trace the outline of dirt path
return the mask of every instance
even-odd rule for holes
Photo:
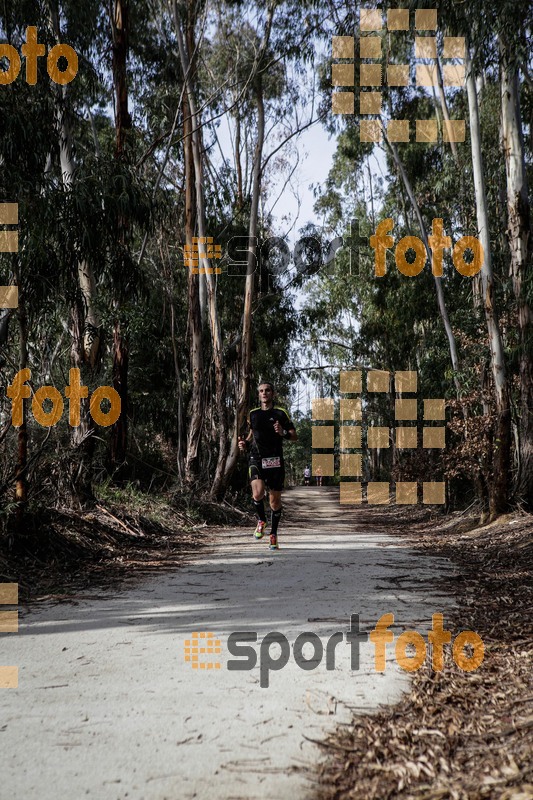
[[[19,689],[0,690],[1,716],[2,796],[43,800],[95,798],[99,800],[205,798],[305,798],[310,790],[305,768],[318,758],[319,750],[309,739],[320,739],[335,725],[350,722],[352,709],[371,710],[397,700],[409,681],[394,661],[394,646],[388,645],[386,673],[375,672],[373,644],[361,643],[359,670],[352,671],[347,636],[350,614],[359,614],[361,631],[370,631],[383,613],[395,613],[395,635],[405,628],[428,632],[432,613],[448,609],[452,599],[438,594],[434,583],[454,569],[447,560],[424,557],[398,546],[398,540],[366,527],[358,530],[358,511],[339,505],[335,489],[310,487],[287,492],[288,516],[282,527],[280,552],[269,552],[267,537],[258,543],[243,529],[218,532],[211,555],[201,555],[182,569],[147,578],[136,587],[116,594],[87,594],[70,604],[44,604],[21,614],[20,633],[2,635],[0,664],[19,665]],[[257,632],[258,664],[251,670],[228,670],[228,635],[237,631]],[[220,660],[221,669],[193,669],[185,659],[185,643],[196,632],[213,632],[221,643],[221,655],[199,655],[199,661]],[[325,655],[312,671],[298,667],[292,645],[303,631],[319,635]],[[266,634],[278,630],[287,638],[287,662],[281,671],[267,670]],[[344,636],[335,649],[335,669],[326,670],[326,641],[336,631]],[[281,652],[278,644],[271,644],[270,655],[273,662]],[[313,644],[304,645],[302,658],[313,657]]]

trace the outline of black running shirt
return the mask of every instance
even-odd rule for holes
[[[283,429],[288,431],[294,429],[294,425],[290,419],[285,409],[275,406],[271,408],[263,411],[260,407],[252,409],[249,416],[249,424],[253,433],[253,438],[251,448],[251,455],[258,455],[262,457],[275,456],[283,456],[283,437],[276,433],[273,426],[275,421],[279,421]]]

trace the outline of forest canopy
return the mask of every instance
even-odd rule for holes
[[[416,370],[420,397],[446,399],[446,450],[383,447],[371,455],[371,473],[383,480],[408,481],[427,473],[447,482],[447,508],[475,503],[494,516],[515,505],[533,509],[533,387],[531,187],[532,153],[531,6],[524,2],[438,2],[434,87],[382,85],[379,110],[370,116],[382,132],[381,141],[363,141],[358,97],[353,114],[332,113],[332,37],[358,35],[360,5],[331,2],[268,0],[264,3],[215,0],[13,0],[0,6],[0,48],[0,75],[9,76],[14,50],[22,56],[17,79],[0,81],[0,204],[17,204],[18,251],[0,253],[0,284],[19,287],[17,305],[0,309],[0,527],[22,526],[25,512],[42,506],[91,508],[103,485],[135,483],[142,491],[224,498],[246,486],[246,472],[237,447],[259,379],[269,379],[289,407],[304,384],[308,396],[338,398],[340,370]],[[298,259],[288,272],[282,258],[286,233],[268,209],[279,191],[288,192],[295,177],[302,137],[316,125],[328,131],[336,146],[327,181],[315,187],[315,219],[300,220]],[[68,83],[52,79],[49,59],[38,57],[34,84],[28,81],[24,52],[30,25],[46,53],[64,43],[78,54],[77,73]],[[52,426],[42,425],[54,403],[38,389],[54,386],[62,400],[74,369],[88,395],[80,398],[80,424],[70,424],[67,409]],[[379,31],[382,70],[407,61],[417,35],[413,25],[401,35]],[[311,408],[299,408],[294,417],[302,436],[290,459],[290,478],[299,480],[312,455]],[[464,87],[443,83],[445,37],[465,40]],[[395,268],[394,252],[401,238],[417,236],[426,268],[410,278]],[[397,141],[391,121],[433,119],[439,132],[435,142]],[[459,274],[453,245],[465,237],[481,242],[484,262],[475,276]],[[386,218],[392,220],[394,244],[383,257],[387,273],[377,278],[370,238]],[[368,406],[369,425],[395,431],[394,405],[378,396]],[[433,220],[443,220],[442,235],[452,238],[442,257],[442,277],[431,272]],[[28,392],[15,425],[8,387],[25,370]],[[445,136],[450,120],[465,119],[465,141]],[[385,3],[379,8],[416,11],[432,4]],[[122,411],[112,424],[102,425],[115,399]],[[69,68],[66,57],[56,59],[56,79]],[[41,423],[32,412],[36,397],[42,410]],[[477,256],[464,250],[466,263]]]

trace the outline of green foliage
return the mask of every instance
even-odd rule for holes
[[[98,0],[62,0],[58,4],[61,40],[71,44],[79,54],[79,74],[63,91],[51,82],[41,58],[37,85],[29,86],[22,78],[0,89],[0,201],[19,202],[20,253],[0,255],[0,284],[18,281],[23,312],[10,316],[9,337],[1,352],[0,427],[10,418],[4,389],[18,367],[21,348],[26,347],[34,388],[47,383],[63,388],[78,344],[74,322],[85,311],[79,276],[80,263],[88,265],[94,278],[94,304],[100,319],[101,359],[96,366],[82,365],[93,385],[113,382],[113,330],[118,321],[129,349],[130,452],[122,476],[130,492],[181,487],[191,399],[195,380],[190,358],[188,276],[183,260],[185,232],[184,87],[172,18],[167,7],[144,0],[131,4],[126,84],[133,124],[126,132],[125,151],[118,158],[109,7]],[[367,238],[382,217],[393,217],[393,238],[420,234],[403,182],[389,150],[381,150],[377,177],[372,143],[360,143],[357,118],[332,118],[329,58],[318,64],[316,44],[330,44],[330,33],[352,33],[357,9],[334,3],[276,1],[270,42],[259,63],[258,56],[270,3],[218,2],[195,5],[194,93],[201,114],[207,230],[226,253],[232,237],[247,237],[251,209],[251,179],[257,128],[256,95],[261,83],[271,150],[293,131],[295,113],[311,102],[310,77],[318,72],[322,117],[338,143],[332,168],[316,199],[316,213],[326,218],[330,236],[347,234],[350,220],[357,217]],[[337,366],[418,370],[420,394],[457,402],[454,378],[459,377],[462,395],[451,426],[452,444],[445,468],[453,481],[490,475],[490,462],[482,453],[492,432],[482,423],[469,434],[459,414],[461,403],[474,418],[490,417],[489,355],[482,309],[474,304],[474,281],[458,276],[447,253],[442,287],[461,358],[458,376],[451,371],[447,339],[437,310],[434,283],[428,267],[416,279],[400,276],[389,253],[387,276],[374,278],[372,250],[362,246],[358,270],[347,247],[341,249],[331,270],[297,275],[290,287],[262,252],[254,278],[252,388],[261,376],[276,382],[280,401],[291,407],[299,359],[333,365],[331,370],[310,372],[311,380],[326,394],[338,392]],[[458,3],[447,0],[438,7],[443,33],[470,36],[476,68],[485,72],[480,105],[495,284],[493,301],[500,310],[515,408],[519,350],[506,229],[505,165],[500,144],[499,36],[514,38],[526,137],[526,161],[531,185],[533,105],[526,34],[531,27],[531,7],[510,1]],[[455,158],[448,144],[401,144],[398,150],[428,227],[437,216],[453,240],[478,233],[468,133]],[[231,426],[240,384],[245,277],[225,272],[216,277],[216,294],[223,339],[228,419]],[[44,497],[67,503],[69,474],[63,463],[73,459],[68,427],[63,423],[49,436],[30,424],[32,497]],[[203,487],[210,487],[218,447],[214,398],[215,375],[208,318],[202,332],[204,418],[199,449]],[[41,0],[13,0],[0,8],[0,35],[19,49],[27,25],[36,25],[47,48],[55,44],[49,4]],[[385,118],[426,118],[441,115],[430,92],[411,87],[384,91]],[[300,442],[286,448],[291,475],[299,480],[311,456],[310,418],[297,414]],[[96,484],[111,492],[107,453],[110,431],[97,431],[93,465]],[[282,149],[263,169],[261,208],[267,208],[272,182],[293,167]],[[2,439],[3,500],[11,497],[16,430]],[[412,33],[382,37],[388,58],[400,64],[412,50]],[[60,118],[72,136],[73,175],[62,176]],[[463,118],[469,114],[464,91],[446,90],[451,117]],[[235,158],[235,140],[224,148],[225,130],[239,125],[239,166]],[[266,212],[260,222],[260,238],[276,234]],[[241,462],[231,488],[237,492],[248,480]],[[406,475],[417,466],[404,455],[396,465]],[[390,410],[379,400],[371,411],[385,421]],[[533,277],[526,280],[526,296],[533,299]],[[434,468],[426,453],[418,466]],[[298,291],[305,296],[298,311],[295,306]],[[311,225],[302,232],[322,238]]]

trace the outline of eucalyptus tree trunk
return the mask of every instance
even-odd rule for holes
[[[17,454],[15,475],[16,525],[17,535],[23,535],[25,531],[24,520],[28,499],[28,484],[27,477],[28,455],[28,432],[27,419],[29,399],[22,402],[23,414],[22,423],[18,428],[17,440]],[[28,324],[24,295],[19,287],[18,315],[19,333],[19,371],[28,368]],[[15,272],[17,286],[22,287],[20,269],[16,265]]]
[[[100,321],[96,307],[96,285],[92,266],[83,259],[78,262],[77,273],[81,299],[81,316],[78,337],[74,344],[79,354],[79,361],[88,364],[93,370],[98,367],[100,360]],[[74,145],[66,105],[66,87],[60,87],[61,98],[56,105],[56,115],[59,137],[59,144],[60,164],[62,179],[65,188],[71,190],[75,168]],[[86,435],[86,430],[82,419],[79,433],[82,437]]]
[[[242,209],[244,204],[243,187],[243,178],[241,158],[240,149],[241,151],[241,123],[239,111],[238,109],[235,118],[236,129],[235,140],[235,161],[237,177],[237,192],[236,209],[239,213]]]
[[[71,307],[71,367],[80,369],[83,384],[88,383],[90,379],[99,369],[101,362],[101,324],[96,307],[96,286],[93,268],[87,260],[81,258],[77,264],[77,274],[79,290],[79,300]],[[73,501],[82,506],[90,505],[94,500],[92,488],[92,462],[94,451],[94,436],[95,426],[89,410],[89,398],[85,398],[80,401],[80,425],[71,428],[71,442],[75,456],[71,461],[69,481]],[[61,177],[65,188],[72,193],[75,168],[74,143],[71,127],[67,85],[62,86],[56,85],[54,89],[56,126],[58,134]],[[49,7],[51,24],[56,41],[61,42],[61,34],[59,16],[56,4],[52,1]]]
[[[443,77],[440,59],[437,59],[437,64],[438,90],[439,100],[444,121],[444,127],[449,131],[451,131],[451,121],[443,83]],[[459,165],[459,159],[457,145],[452,135],[449,142],[455,163]]]
[[[184,424],[183,401],[182,375],[180,367],[180,360],[176,337],[176,317],[174,303],[173,281],[170,276],[168,279],[170,288],[169,293],[171,336],[172,348],[175,374],[177,401],[176,405],[177,453],[176,460],[179,478],[181,482],[185,477],[184,461]]]
[[[506,372],[503,343],[495,303],[489,224],[481,145],[478,102],[474,75],[468,45],[466,51],[466,79],[470,124],[471,145],[478,233],[484,252],[484,261],[481,271],[482,297],[491,355],[491,365],[496,412],[496,417],[494,434],[493,475],[490,487],[490,512],[492,517],[506,510],[508,504],[511,437],[511,419],[508,382]]]
[[[232,433],[230,449],[225,467],[224,486],[226,486],[236,466],[239,455],[238,440],[243,428],[250,399],[253,325],[252,310],[254,294],[259,208],[262,183],[262,165],[265,136],[265,118],[262,73],[263,66],[262,61],[269,43],[276,3],[270,3],[264,32],[259,52],[257,71],[254,82],[254,91],[257,113],[257,135],[255,147],[253,166],[251,206],[248,233],[248,247],[247,270],[244,293],[244,305],[241,342],[240,379],[235,416],[235,423]]]
[[[113,51],[112,62],[113,80],[115,95],[115,123],[116,135],[115,156],[117,160],[126,160],[125,147],[127,132],[131,127],[131,117],[128,110],[127,61],[129,42],[129,0],[113,0],[111,14],[112,47]],[[126,460],[128,433],[128,375],[129,353],[127,340],[120,317],[120,302],[116,299],[113,338],[113,386],[120,396],[121,404],[121,414],[112,427],[111,460],[113,465],[120,468]],[[117,241],[121,252],[119,258],[124,259],[128,248],[129,232],[129,221],[126,215],[122,214],[118,218]]]
[[[507,41],[500,37],[501,71],[502,141],[505,159],[507,190],[508,234],[510,253],[510,271],[517,308],[520,343],[519,369],[520,379],[519,458],[519,478],[516,495],[529,509],[533,509],[533,335],[532,314],[526,296],[526,272],[532,268],[532,256],[531,219],[519,97],[518,66]]]
[[[226,376],[220,317],[218,308],[215,278],[211,260],[200,253],[199,258],[199,268],[204,271],[200,275],[200,291],[203,275],[207,291],[207,303],[209,315],[209,323],[215,375],[215,405],[217,413],[218,447],[218,459],[211,491],[212,497],[220,494],[228,450],[226,394]],[[203,169],[201,139],[201,123],[197,109],[190,60],[190,56],[187,51],[178,12],[176,0],[173,0],[173,13],[180,60],[185,83],[191,122],[191,133],[190,137],[194,168],[198,237],[205,242],[207,237],[203,177]]]
[[[200,304],[199,275],[188,269],[188,325],[190,345],[190,368],[192,383],[192,394],[188,414],[187,449],[185,463],[185,479],[187,484],[192,485],[199,477],[199,448],[205,409],[204,374],[202,342],[202,326]],[[196,206],[191,131],[191,117],[187,97],[184,97],[183,104],[184,167],[185,173],[185,241],[190,253],[195,229],[195,210]]]
[[[79,368],[83,383],[89,383],[100,367],[101,355],[100,321],[96,309],[96,288],[94,275],[91,265],[85,260],[79,260],[77,266],[79,293],[79,300],[71,307],[71,360],[72,368]],[[83,398],[80,402],[80,425],[71,428],[71,442],[74,450],[71,468],[70,485],[72,489],[72,499],[82,506],[90,505],[94,500],[92,488],[92,464],[95,443],[94,439],[95,425],[90,413],[89,398]],[[58,118],[60,137],[60,163],[63,182],[66,188],[71,188],[75,166],[73,156],[73,144],[69,126],[65,117],[66,112],[64,108],[58,111]],[[59,91],[63,90],[67,87],[60,87]]]
[[[90,365],[93,369],[97,367],[100,357],[100,322],[95,302],[96,290],[94,274],[91,265],[83,259],[78,262],[78,281],[81,295],[83,316],[79,341],[77,345],[82,361]],[[62,181],[66,189],[71,190],[75,168],[74,144],[69,117],[68,92],[67,85],[62,86],[56,85],[54,89],[55,93],[55,115],[59,141],[59,150]],[[50,19],[54,35],[58,43],[62,40],[57,6],[52,2],[50,6]],[[87,432],[81,430],[82,437]]]
[[[244,307],[242,328],[240,362],[240,378],[234,426],[232,433],[231,446],[225,469],[224,481],[226,485],[235,468],[239,455],[238,440],[243,428],[250,399],[252,340],[253,329],[252,308],[254,296],[259,204],[261,189],[261,169],[265,132],[265,123],[263,93],[261,75],[257,75],[255,87],[257,114],[257,136],[254,156],[252,186],[252,199],[250,213],[248,235],[248,249],[247,270],[244,294]]]

